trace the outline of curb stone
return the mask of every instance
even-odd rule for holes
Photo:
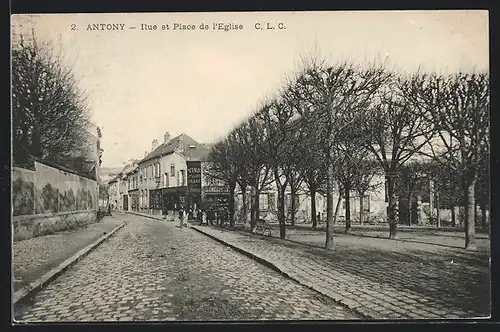
[[[133,215],[145,217],[157,220],[165,220],[164,218],[153,216],[155,215],[151,215],[145,214],[137,213],[130,211],[123,211],[123,213],[125,213]]]
[[[329,291],[320,290],[306,282],[302,281],[297,278],[290,275],[284,271],[284,268],[264,258],[240,248],[204,231],[199,229],[195,226],[191,226],[189,227],[208,237],[220,243],[232,248],[234,250],[268,267],[286,277],[306,287],[331,299],[335,302],[345,307],[366,319],[378,319],[370,313],[364,310],[361,306],[350,305],[345,301],[337,294],[333,294]]]
[[[67,259],[41,277],[13,294],[13,309],[22,303],[34,297],[36,293],[43,289],[46,286],[91,252],[91,251],[99,246],[103,242],[112,236],[119,230],[125,226],[124,222],[89,245],[79,251],[71,257]]]
[[[162,217],[158,217],[154,215],[150,215],[146,214],[137,213],[129,211],[126,211],[122,213],[127,213],[133,215],[139,216],[147,218],[149,218],[161,221],[166,221],[166,219]],[[188,227],[189,224],[188,223],[184,223],[184,227]],[[169,220],[168,222],[178,223],[178,219],[177,221],[171,221]]]

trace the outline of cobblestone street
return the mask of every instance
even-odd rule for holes
[[[324,319],[333,320],[358,319],[363,318],[328,298],[301,285],[215,241],[189,228],[179,229],[176,224],[127,214],[117,214],[116,218],[126,221],[126,226],[39,293],[30,304],[18,309],[15,314],[16,320],[24,322],[61,321],[118,321],[221,320],[320,320]]]
[[[19,241],[13,243],[13,264],[14,286],[15,291],[28,284],[47,272],[68,258],[110,231],[122,222],[112,217],[106,217],[99,222],[72,230],[49,235],[41,236]]]
[[[208,234],[272,264],[296,280],[326,295],[367,316],[378,319],[440,319],[486,317],[490,315],[490,293],[489,252],[484,250],[473,252],[462,249],[446,248],[436,245],[342,235],[334,237],[335,249],[330,251],[308,245],[279,239],[272,237],[264,237],[242,232],[195,226],[199,230]],[[314,235],[324,241],[324,234]],[[296,233],[293,240],[303,240]]]

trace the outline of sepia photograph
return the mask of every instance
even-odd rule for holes
[[[11,74],[12,322],[16,324],[104,322],[195,322],[338,321],[342,322],[478,320],[491,318],[491,248],[489,14],[486,10],[331,11],[31,14],[11,14]]]

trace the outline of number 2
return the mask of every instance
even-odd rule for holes
[[[71,30],[78,30],[76,28],[76,24],[71,24]]]

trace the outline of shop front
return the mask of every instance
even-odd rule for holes
[[[162,197],[162,208],[164,215],[168,211],[178,211],[185,202],[185,200],[187,189],[184,185],[179,187],[175,187],[163,188],[161,189]]]
[[[133,189],[129,190],[130,202],[130,209],[133,211],[139,211],[139,191],[136,187],[136,189]]]
[[[189,212],[189,218],[193,219],[197,216],[196,212],[200,209],[201,205],[201,161],[186,161],[187,169],[187,186],[186,205]]]
[[[206,210],[218,211],[225,210],[229,209],[229,189],[225,186],[205,186],[203,189],[203,205]]]

